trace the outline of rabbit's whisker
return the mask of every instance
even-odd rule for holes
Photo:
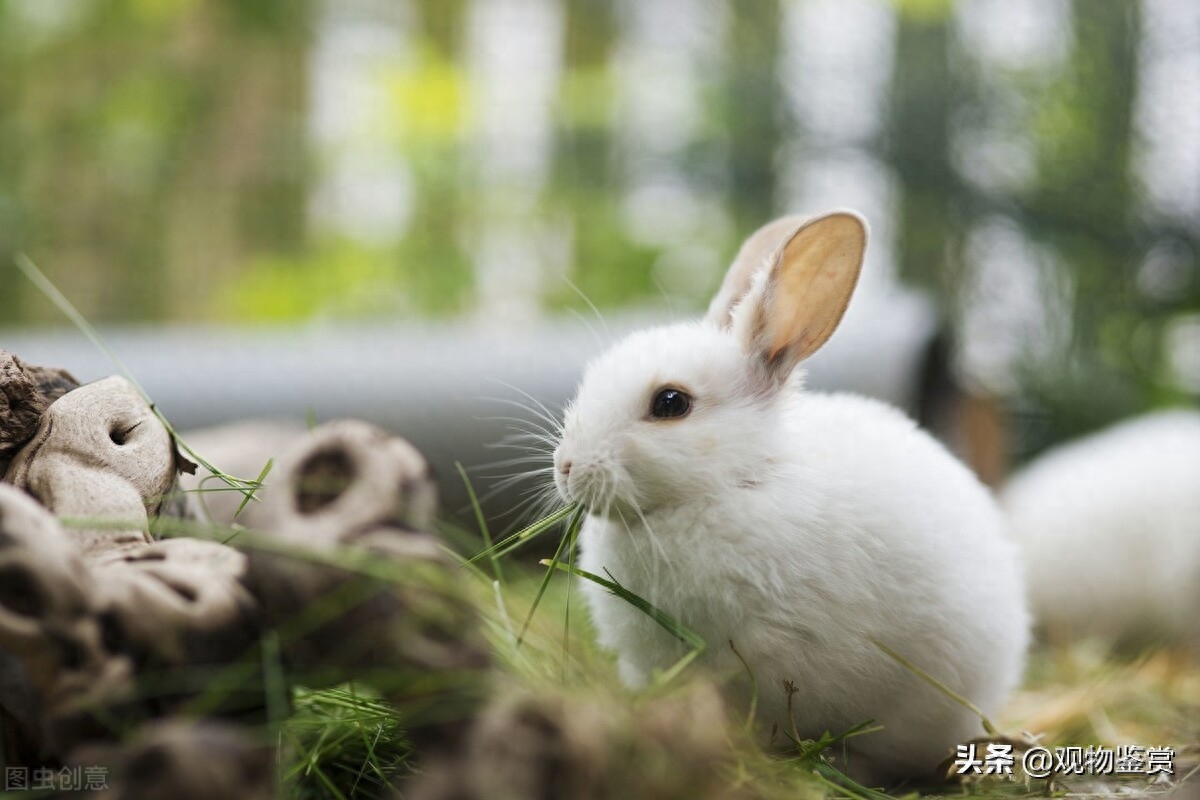
[[[529,393],[515,386],[492,378],[492,381],[520,394],[535,405],[531,406],[509,398],[497,397],[485,398],[492,401],[508,404],[533,414],[538,418],[546,423],[554,430],[561,431],[562,426],[556,414],[549,409],[543,402]]]
[[[606,321],[596,305],[568,276],[564,275],[561,277],[567,285],[580,297],[591,310],[604,329],[605,334],[607,338],[607,343],[599,342],[602,344],[611,344],[613,340],[612,333],[608,326]]]

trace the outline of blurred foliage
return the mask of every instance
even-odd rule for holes
[[[0,1],[0,324],[56,321],[55,313],[15,274],[10,255],[26,250],[93,321],[294,321],[319,317],[483,314],[488,297],[479,262],[499,225],[535,242],[516,260],[538,260],[541,309],[578,304],[564,274],[601,308],[660,302],[664,293],[699,308],[740,239],[787,204],[784,157],[809,143],[786,90],[806,76],[783,75],[788,14],[807,0],[696,1],[718,29],[719,53],[692,73],[699,119],[667,149],[632,157],[621,87],[639,79],[622,68],[635,6],[628,0],[559,0],[551,5],[561,53],[552,83],[544,170],[487,184],[488,171],[509,167],[485,162],[473,41],[483,3],[466,0],[415,0],[389,5],[311,0],[37,0]],[[1031,449],[1144,408],[1182,399],[1161,345],[1168,324],[1200,309],[1200,223],[1159,218],[1146,210],[1132,176],[1142,5],[1067,0],[1066,57],[1057,62],[998,66],[979,57],[963,39],[953,0],[892,0],[892,59],[881,133],[851,144],[882,164],[893,182],[895,260],[902,278],[933,293],[948,319],[958,320],[972,275],[966,239],[976,226],[996,216],[1013,221],[1059,275],[1071,298],[1070,341],[1049,359],[1022,365],[1020,408],[1031,417]],[[396,229],[383,237],[355,237],[313,213],[338,154],[313,134],[313,64],[334,12],[401,31],[405,51],[367,76],[384,90],[367,123],[375,142],[402,165],[406,196]],[[999,188],[972,181],[954,155],[964,124],[990,124],[1014,97],[1028,113],[1018,134],[1031,144],[1032,177]],[[665,165],[689,199],[679,231],[647,233],[630,186]],[[1148,257],[1172,259],[1172,291],[1147,294],[1138,284]]]
[[[0,201],[1,315],[5,320],[44,319],[51,315],[14,274],[9,253],[22,249],[40,257],[47,269],[96,319],[162,319],[196,317],[198,296],[234,278],[245,257],[263,251],[298,252],[304,243],[305,154],[302,141],[308,3],[283,0],[250,3],[125,0],[103,3],[7,1],[0,5]]]
[[[1077,0],[1069,5],[1070,47],[1061,65],[1043,71],[1014,69],[986,75],[979,61],[957,39],[948,13],[954,5],[940,2],[902,2],[892,94],[888,157],[901,178],[899,259],[903,275],[932,291],[952,320],[964,295],[964,236],[973,224],[998,213],[1017,220],[1034,245],[1047,252],[1054,281],[1067,287],[1071,295],[1067,322],[1068,339],[1047,358],[1030,358],[1016,365],[1021,391],[1013,400],[1019,416],[1017,454],[1024,456],[1154,406],[1194,401],[1178,384],[1166,359],[1163,336],[1169,321],[1200,310],[1200,219],[1187,230],[1145,211],[1134,185],[1132,159],[1141,3],[1098,4]],[[1007,190],[983,189],[965,180],[951,157],[951,130],[965,115],[995,111],[986,107],[1006,92],[1019,94],[1032,111],[1027,134],[1033,142],[1035,167],[1031,181]],[[1138,285],[1138,275],[1156,244],[1186,241],[1174,254],[1181,290],[1154,301]]]

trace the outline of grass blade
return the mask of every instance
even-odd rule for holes
[[[466,560],[465,564],[472,564],[481,559],[495,557],[499,558],[511,552],[537,536],[551,529],[564,520],[568,518],[579,508],[573,504],[561,509],[504,538],[491,547],[487,548]]]
[[[701,653],[708,647],[704,639],[668,614],[662,611],[644,599],[621,586],[618,582],[601,577],[578,567],[548,560],[541,560],[541,564],[573,574],[597,584],[639,609],[680,641]]]
[[[751,698],[749,711],[747,717],[746,725],[747,729],[752,729],[757,711],[759,692],[757,678],[747,662],[738,650],[731,638],[729,642],[730,649],[741,663],[749,679],[751,687]]]
[[[566,532],[560,541],[553,558],[548,561],[542,560],[542,564],[548,567],[517,640],[517,648],[521,645],[535,612],[541,601],[556,567],[561,566],[561,558],[565,549],[573,549],[579,526],[584,512],[584,508],[580,507],[575,510]]]
[[[262,487],[265,479],[273,467],[274,463],[274,459],[270,457],[255,482],[254,487],[246,494],[233,515],[235,521],[246,506],[252,499],[257,500],[256,494]]]
[[[483,511],[472,484],[462,463],[456,461],[455,466],[465,486],[470,503],[474,511],[478,526],[485,545],[485,552],[489,553],[488,557],[491,563],[495,579],[503,584],[504,578],[498,555],[494,552],[492,538]]]
[[[563,629],[562,673],[565,680],[570,654],[570,618],[572,583],[569,578],[566,585],[565,598]],[[574,564],[575,543],[577,538],[578,522],[569,528],[568,535],[571,540],[567,549],[566,565],[570,569]]]
[[[832,766],[823,762],[818,762],[815,766],[815,772],[818,780],[847,797],[857,800],[895,800],[892,795],[861,785]]]
[[[877,640],[871,638],[872,643],[882,651],[912,673],[923,680],[953,701],[966,708],[979,717],[983,727],[990,736],[1000,736],[999,731],[991,721],[981,710],[965,697],[956,692],[903,656]]]

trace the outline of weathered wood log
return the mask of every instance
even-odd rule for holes
[[[0,498],[0,579],[0,705],[18,736],[21,758],[33,764],[62,759],[77,744],[105,735],[90,724],[95,709],[126,726],[167,713],[210,689],[203,677],[254,652],[266,630],[277,631],[285,668],[312,686],[357,678],[373,682],[405,711],[406,720],[425,743],[452,737],[476,711],[485,691],[489,652],[481,637],[475,605],[432,529],[437,497],[425,459],[410,444],[369,425],[351,422],[330,423],[306,435],[277,470],[277,485],[266,493],[267,547],[241,552],[217,542],[183,539],[152,542],[148,524],[174,489],[179,462],[169,431],[127,380],[113,377],[69,391],[41,410],[35,431],[11,459]],[[257,670],[204,705],[208,715],[253,710],[265,703]],[[18,405],[35,409],[37,398],[25,391]],[[74,518],[65,530],[50,513]]]
[[[124,552],[149,543],[148,515],[157,512],[175,483],[176,467],[172,438],[146,402],[124,378],[113,376],[68,392],[45,409],[35,434],[13,458],[4,479],[34,496],[55,515],[93,521],[96,527],[81,527],[71,532],[81,554],[89,560],[117,559]]]
[[[132,658],[144,685],[149,674],[155,677],[153,693],[156,713],[164,713],[206,691],[209,678],[230,664],[246,659],[255,653],[263,630],[258,601],[246,588],[241,579],[246,570],[246,558],[241,552],[215,542],[182,538],[156,542],[125,553],[120,560],[104,560],[93,565],[95,604],[101,609],[113,647]],[[225,714],[260,709],[263,702],[257,682],[250,679],[245,685],[224,688],[224,696],[208,704],[212,712]]]
[[[606,798],[644,798],[648,800],[683,800],[696,797],[736,800],[753,796],[730,779],[739,729],[731,726],[716,687],[699,681],[682,691],[651,700],[634,709],[577,691],[571,694],[547,688],[534,692],[522,688],[499,694],[480,715],[467,734],[465,746],[427,765],[405,786],[404,796],[413,800],[513,800],[536,797]]]
[[[422,534],[421,541],[436,542],[423,533],[432,529],[437,508],[437,490],[426,460],[410,443],[377,427],[354,420],[340,420],[317,427],[287,453],[278,471],[280,489],[268,497],[275,536],[300,544],[325,549],[355,542],[360,536],[383,528]]]
[[[42,617],[24,620],[22,641],[10,612],[0,644],[6,661],[9,689],[0,701],[23,731],[26,749],[60,758],[73,743],[90,735],[87,714],[91,707],[133,721],[166,711],[206,690],[204,670],[221,669],[254,649],[261,633],[256,601],[241,582],[246,558],[236,550],[212,542],[192,540],[151,541],[148,531],[148,516],[159,511],[175,480],[177,460],[169,432],[134,388],[122,378],[109,378],[64,394],[44,411],[35,434],[16,455],[5,478],[59,515],[83,520],[83,526],[62,530],[54,518],[23,494],[5,486],[6,505],[25,510],[10,520],[14,545],[8,548],[20,577],[2,582],[6,608],[43,608]],[[262,706],[261,692],[233,690],[211,707],[213,714]],[[63,639],[60,607],[69,607],[78,618],[73,626],[91,633]],[[70,661],[64,650],[76,660],[86,653],[84,678],[54,666],[54,659]],[[118,687],[94,674],[106,663],[121,664],[123,680]],[[138,675],[140,698],[130,695],[131,673]],[[45,598],[68,596],[70,600],[45,608]]]
[[[477,610],[438,539],[430,533],[437,497],[426,461],[406,442],[366,423],[342,421],[318,427],[282,459],[277,480],[266,501],[272,516],[272,535],[296,554],[251,550],[246,583],[261,603],[265,624],[280,631],[281,645],[290,670],[319,674],[318,683],[330,683],[356,676],[371,681],[392,700],[408,704],[408,722],[422,724],[411,702],[426,703],[425,711],[459,719],[471,711],[486,688],[480,673],[489,666],[488,650],[480,634]]]
[[[4,475],[10,459],[35,433],[46,409],[56,399],[79,385],[72,375],[63,370],[26,364],[10,352],[0,349],[0,478]]]
[[[222,722],[181,720],[148,723],[122,743],[83,747],[72,754],[70,761],[80,768],[102,768],[105,789],[95,794],[88,792],[87,796],[105,800],[206,800],[213,798],[237,798],[241,800],[268,800],[275,797],[275,755],[271,746],[255,739],[244,727]]]
[[[0,483],[0,703],[11,716],[22,739],[17,749],[33,757],[59,755],[73,742],[63,742],[58,731],[61,722],[92,706],[110,706],[128,700],[132,689],[132,665],[129,658],[108,648],[100,609],[96,605],[95,581],[73,544],[52,515],[20,491]]]

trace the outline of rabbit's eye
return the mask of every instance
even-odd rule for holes
[[[663,388],[658,391],[651,402],[650,415],[655,418],[675,418],[685,416],[691,409],[691,399],[685,392],[672,388]]]

